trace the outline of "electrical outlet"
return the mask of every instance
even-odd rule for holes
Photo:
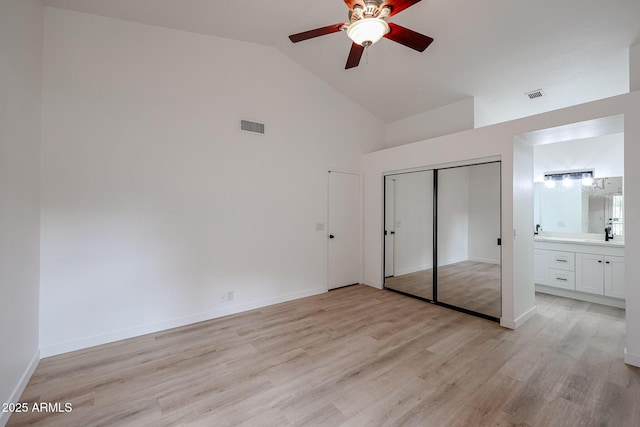
[[[228,294],[224,293],[220,295],[219,302],[221,303],[225,303],[227,300],[227,295]]]
[[[234,299],[234,291],[232,290],[233,291],[228,291],[226,295],[226,300],[229,301],[233,301]]]

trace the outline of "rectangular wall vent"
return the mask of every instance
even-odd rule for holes
[[[264,134],[265,132],[265,125],[262,123],[253,122],[245,120],[241,120],[241,130],[255,133]]]
[[[525,94],[531,99],[533,99],[538,98],[544,96],[544,92],[541,90],[537,90],[533,91]]]

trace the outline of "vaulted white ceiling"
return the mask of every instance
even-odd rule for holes
[[[385,39],[368,49],[358,68],[344,70],[350,43],[345,33],[337,33],[294,44],[286,38],[290,34],[346,21],[348,10],[342,0],[255,0],[233,1],[209,0],[42,0],[47,5],[136,22],[207,34],[275,47],[385,122],[389,123],[470,97],[476,98],[476,122],[481,125],[517,118],[627,92],[629,88],[628,47],[640,41],[640,0],[424,0],[393,17],[391,21],[433,37],[436,41],[422,54]],[[541,88],[546,96],[531,101],[524,93]]]

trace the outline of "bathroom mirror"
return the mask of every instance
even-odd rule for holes
[[[613,235],[620,236],[624,234],[624,226],[623,177],[606,177],[587,179],[579,177],[563,177],[565,178],[535,183],[534,192],[534,227],[539,224],[541,231],[571,233],[604,233],[605,227],[611,227]]]

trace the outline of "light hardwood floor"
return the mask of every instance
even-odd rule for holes
[[[501,317],[501,296],[500,265],[473,261],[464,261],[456,263],[438,267],[438,300],[444,303],[491,316],[497,318]],[[385,278],[385,287],[431,300],[433,300],[433,269],[428,269],[399,276]]]
[[[57,414],[13,414],[8,426],[287,426],[291,425],[344,426],[640,426],[640,370],[623,364],[624,310],[541,294],[537,296],[538,314],[514,332],[491,322],[388,291],[358,285],[304,299],[42,360],[21,399],[27,402],[72,402],[73,412]]]

